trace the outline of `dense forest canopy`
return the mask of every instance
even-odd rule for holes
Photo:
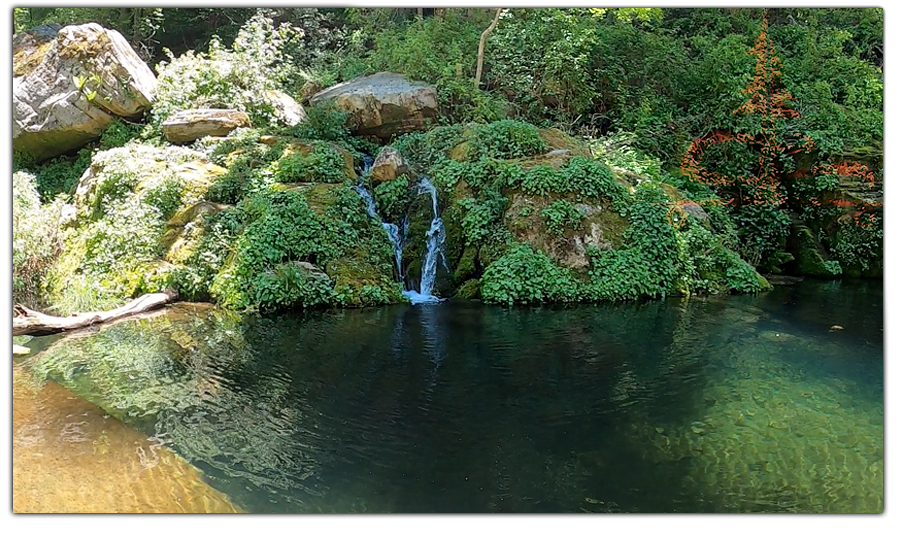
[[[486,46],[483,86],[477,91],[472,86],[479,38],[494,16],[494,9],[338,8],[276,8],[261,10],[286,32],[282,58],[295,66],[288,83],[296,93],[309,81],[323,87],[370,72],[393,70],[440,85],[448,122],[489,121],[512,115],[542,125],[557,124],[582,134],[597,134],[615,130],[634,132],[637,146],[670,162],[677,162],[690,140],[710,129],[733,125],[731,114],[742,102],[740,91],[752,74],[754,60],[746,55],[759,34],[764,15],[768,14],[771,40],[784,63],[784,81],[798,101],[801,131],[813,132],[822,148],[834,154],[872,146],[882,141],[883,12],[879,9],[652,8],[592,9],[505,9]],[[257,10],[252,8],[14,8],[16,32],[43,23],[74,24],[93,21],[120,31],[151,65],[191,50],[205,51],[214,37],[228,45]]]

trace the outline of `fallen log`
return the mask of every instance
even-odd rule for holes
[[[44,314],[27,308],[21,305],[14,306],[13,329],[13,336],[24,335],[40,336],[78,329],[96,324],[118,319],[157,308],[176,299],[176,292],[169,290],[162,293],[147,294],[131,301],[124,305],[110,311],[77,313],[67,317],[58,317]]]

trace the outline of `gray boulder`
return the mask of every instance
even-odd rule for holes
[[[62,27],[45,25],[15,36],[13,42],[13,149],[41,161],[75,149],[96,138],[117,117],[127,118],[139,116],[150,107],[154,99],[156,79],[152,71],[139,57],[119,32],[105,29],[94,22],[82,25]]]
[[[336,107],[349,112],[348,122],[354,134],[375,137],[385,142],[394,136],[425,129],[430,122],[436,122],[439,116],[436,87],[422,82],[411,82],[402,74],[382,72],[348,81],[319,92],[309,99],[311,105],[332,102]]]
[[[192,109],[176,112],[163,122],[161,126],[163,133],[169,142],[178,144],[190,142],[206,136],[224,137],[237,128],[250,126],[250,120],[246,113],[233,109]]]

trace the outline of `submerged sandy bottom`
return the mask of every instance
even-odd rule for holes
[[[165,448],[104,413],[101,409],[53,382],[35,384],[25,367],[13,364],[13,476],[13,513],[224,513],[241,512],[224,495],[208,486],[202,479],[199,471]]]

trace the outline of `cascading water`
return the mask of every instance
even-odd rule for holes
[[[388,237],[394,249],[395,261],[400,282],[403,283],[402,264],[402,248],[400,240],[400,231],[396,224],[381,222],[382,226]],[[364,161],[363,172],[357,184],[354,188],[359,195],[366,201],[368,215],[373,218],[381,221],[381,217],[377,214],[375,202],[372,196],[362,183],[362,176],[369,171],[373,163],[372,157],[365,156]]]
[[[403,280],[401,267],[402,263],[402,250],[400,240],[400,231],[396,224],[382,222],[382,226],[390,241],[394,249],[395,261],[401,284]],[[380,221],[381,220],[376,211],[376,207],[372,196],[361,183],[354,187],[357,193],[365,199],[367,206],[367,212],[369,216]]]
[[[444,249],[446,236],[442,220],[438,214],[438,202],[436,189],[428,177],[424,177],[417,186],[419,195],[429,193],[432,200],[433,218],[429,229],[426,233],[427,241],[427,250],[420,281],[419,291],[411,290],[402,292],[413,304],[424,303],[436,303],[442,301],[439,297],[432,295],[436,277],[439,257],[444,266],[448,270]],[[402,247],[407,237],[409,218],[404,218],[402,233],[396,224],[383,222],[377,212],[373,197],[363,184],[363,176],[368,172],[372,165],[372,158],[367,156],[364,160],[364,166],[358,182],[354,189],[366,202],[368,215],[373,218],[379,220],[393,247],[399,280],[402,285],[404,278],[402,272]]]
[[[438,267],[438,256],[447,270],[447,264],[444,249],[446,236],[442,220],[438,214],[438,205],[436,189],[428,177],[424,177],[418,185],[419,195],[427,193],[431,195],[433,210],[433,218],[429,229],[426,234],[427,240],[427,252],[422,270],[419,293],[413,290],[402,292],[413,304],[422,303],[435,303],[442,300],[438,297],[432,295]]]

